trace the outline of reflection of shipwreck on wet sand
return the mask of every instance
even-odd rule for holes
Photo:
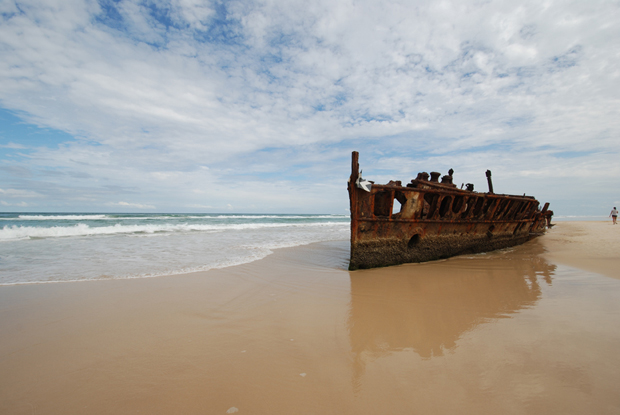
[[[378,269],[351,273],[351,305],[348,323],[351,349],[354,354],[355,377],[358,381],[367,363],[395,353],[411,350],[424,359],[441,356],[456,349],[459,340],[464,333],[474,330],[477,326],[513,316],[520,311],[536,304],[542,296],[541,284],[551,285],[556,266],[548,263],[541,257],[542,247],[535,243],[528,246],[520,247],[518,252],[480,257],[457,258],[449,261],[405,266],[387,273]]]
[[[362,179],[359,172],[358,153],[352,152],[352,172],[348,184],[351,218],[351,256],[349,269],[369,268],[413,262],[421,262],[468,253],[484,252],[521,244],[535,235],[542,233],[550,223],[553,212],[547,209],[548,203],[540,210],[538,200],[530,196],[494,194],[491,179],[491,172],[487,171],[489,193],[473,192],[473,185],[468,184],[466,189],[458,189],[452,182],[452,171],[439,182],[440,173],[434,172],[421,174],[405,186],[399,181],[378,185]],[[400,210],[395,213],[394,206],[400,204]]]

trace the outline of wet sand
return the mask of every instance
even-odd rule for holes
[[[620,278],[620,249],[618,242],[620,231],[620,225],[613,226],[611,219],[607,221],[577,222],[559,222],[558,226],[554,226],[542,240],[543,244],[547,249],[546,257],[553,261],[616,278]]]
[[[597,225],[561,222],[546,236],[507,250],[429,263],[347,272],[348,242],[325,243],[278,251],[266,259],[249,264],[209,272],[158,278],[0,287],[0,414],[227,414],[551,414],[620,414],[620,331],[620,280],[570,266],[566,258],[577,260],[566,248],[580,241],[589,248],[606,240],[590,233],[603,232]],[[612,250],[609,263],[619,260]]]

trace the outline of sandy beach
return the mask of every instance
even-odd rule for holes
[[[546,235],[511,249],[427,263],[348,272],[348,241],[327,242],[279,250],[261,261],[217,270],[158,278],[2,286],[0,293],[0,414],[382,414],[620,414],[620,331],[620,255],[614,244],[620,229],[609,222],[560,222]]]
[[[551,229],[541,241],[548,251],[545,255],[549,260],[598,273],[614,278],[620,278],[620,255],[617,243],[620,226],[613,226],[611,219],[609,221],[575,222],[560,222],[558,226]]]

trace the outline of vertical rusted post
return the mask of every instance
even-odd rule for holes
[[[488,180],[489,193],[494,193],[493,188],[493,186],[491,176],[491,172],[492,171],[488,170],[486,172],[487,182]]]
[[[353,185],[358,178],[359,176],[359,164],[358,162],[359,158],[359,154],[357,151],[353,151],[352,154],[352,163],[351,182]]]
[[[351,259],[353,259],[356,245],[358,228],[359,226],[358,222],[359,214],[358,191],[356,187],[356,182],[359,177],[359,153],[353,150],[352,154],[351,175],[349,179],[348,188],[350,203],[351,235]]]

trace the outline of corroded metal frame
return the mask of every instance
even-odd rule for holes
[[[461,254],[483,252],[520,244],[543,232],[550,223],[553,212],[548,210],[548,202],[541,210],[535,197],[484,193],[458,189],[450,183],[445,184],[416,178],[404,187],[399,181],[383,185],[372,184],[370,193],[356,186],[359,177],[359,153],[352,152],[352,170],[348,185],[351,217],[351,256],[349,269],[368,268],[414,262],[422,262]],[[396,201],[402,206],[397,213],[392,210]],[[438,172],[432,178],[437,181]],[[486,174],[490,181],[490,171]]]

